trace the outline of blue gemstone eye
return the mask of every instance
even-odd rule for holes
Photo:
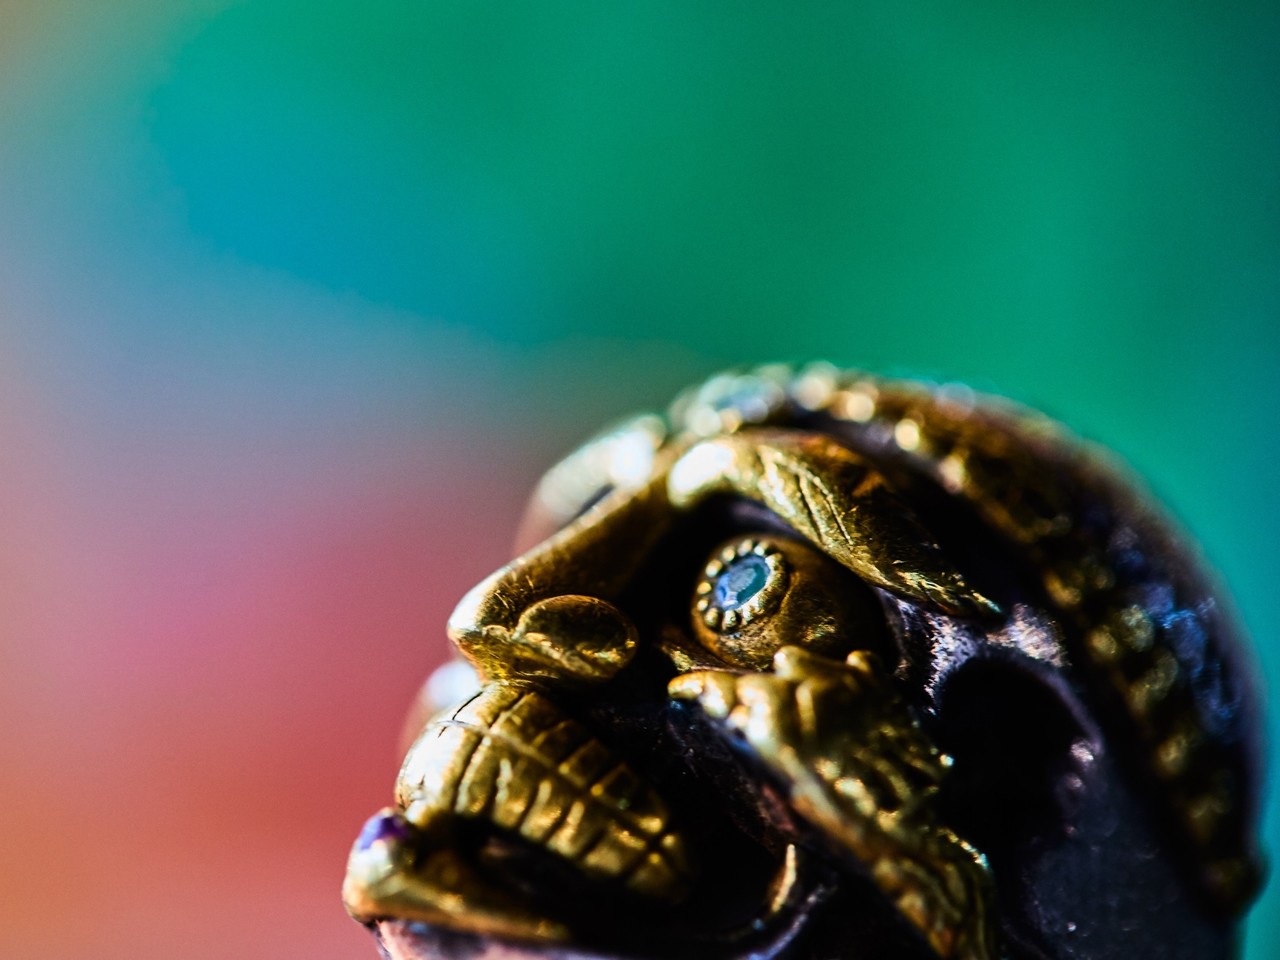
[[[695,609],[696,615],[706,627],[721,633],[734,632],[762,614],[773,612],[786,591],[787,573],[783,556],[776,547],[765,541],[751,538],[732,543],[720,550],[707,565],[697,588]]]
[[[734,561],[715,581],[713,593],[716,604],[723,610],[736,609],[741,607],[764,588],[768,581],[770,572],[767,562],[763,557],[754,554],[750,554]]]

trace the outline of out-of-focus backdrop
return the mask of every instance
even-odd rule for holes
[[[348,846],[364,817],[389,799],[400,719],[421,678],[445,654],[444,618],[463,590],[505,559],[524,493],[544,466],[608,418],[664,403],[678,387],[725,364],[821,356],[845,364],[965,381],[1039,405],[1129,458],[1197,534],[1233,589],[1273,688],[1280,683],[1276,588],[1280,537],[1280,5],[1259,2],[997,3],[485,3],[432,0],[0,0],[0,957],[8,958],[350,958],[373,955],[365,934],[342,915],[337,890]],[[1249,924],[1248,957],[1280,955],[1280,899],[1273,884]],[[1273,851],[1280,837],[1274,804],[1266,830]]]

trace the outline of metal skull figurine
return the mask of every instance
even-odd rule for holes
[[[1254,837],[1259,778],[1256,702],[1227,611],[1188,546],[1116,466],[1045,418],[994,398],[816,366],[722,375],[680,397],[667,418],[640,416],[592,440],[546,474],[533,499],[527,552],[471,590],[450,618],[449,635],[480,678],[475,691],[421,725],[398,778],[395,805],[372,818],[353,849],[343,893],[348,912],[374,928],[387,957],[965,958],[1224,958],[1237,953],[1236,923],[1260,882]]]

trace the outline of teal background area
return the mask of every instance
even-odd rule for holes
[[[727,364],[810,359],[973,384],[1041,407],[1129,460],[1196,535],[1234,593],[1269,687],[1280,685],[1275,619],[1280,463],[1280,7],[1273,3],[712,3],[126,0],[111,4],[10,0],[0,7],[0,344],[16,377],[14,421],[47,423],[52,460],[139,517],[155,506],[146,478],[157,462],[203,512],[223,496],[210,468],[333,512],[317,491],[327,473],[419,443],[423,468],[471,478],[495,498],[470,512],[428,491],[415,507],[422,518],[462,513],[484,547],[456,575],[421,585],[431,636],[460,590],[498,561],[521,494],[544,465],[603,422],[637,407],[659,407],[684,384]],[[1248,960],[1280,956],[1280,891],[1270,886],[1248,922]],[[390,763],[366,789],[377,807],[395,769]],[[1280,818],[1268,804],[1266,846],[1280,850]],[[174,507],[162,534],[181,540],[186,508]],[[337,900],[308,904],[326,932]],[[208,882],[234,884],[232,865]]]

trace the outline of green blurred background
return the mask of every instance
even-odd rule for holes
[[[389,794],[396,719],[417,678],[444,654],[440,626],[454,598],[503,557],[522,493],[545,464],[608,418],[665,402],[680,386],[725,364],[807,358],[968,383],[1040,406],[1129,459],[1196,534],[1233,589],[1272,687],[1280,680],[1280,651],[1273,636],[1280,393],[1280,7],[1273,3],[575,3],[291,0],[0,0],[0,431],[6,611],[0,641],[14,849],[39,865],[1,883],[11,956],[172,956],[330,956],[358,956],[362,934],[341,916],[335,890],[348,837]],[[103,791],[88,810],[66,800],[66,753],[82,750],[89,729],[101,740],[86,762]],[[1280,896],[1271,888],[1250,921],[1247,957],[1280,954]],[[208,783],[145,729],[197,740],[226,767]],[[117,839],[110,856],[85,856],[106,835]],[[1266,842],[1280,841],[1274,804]]]

